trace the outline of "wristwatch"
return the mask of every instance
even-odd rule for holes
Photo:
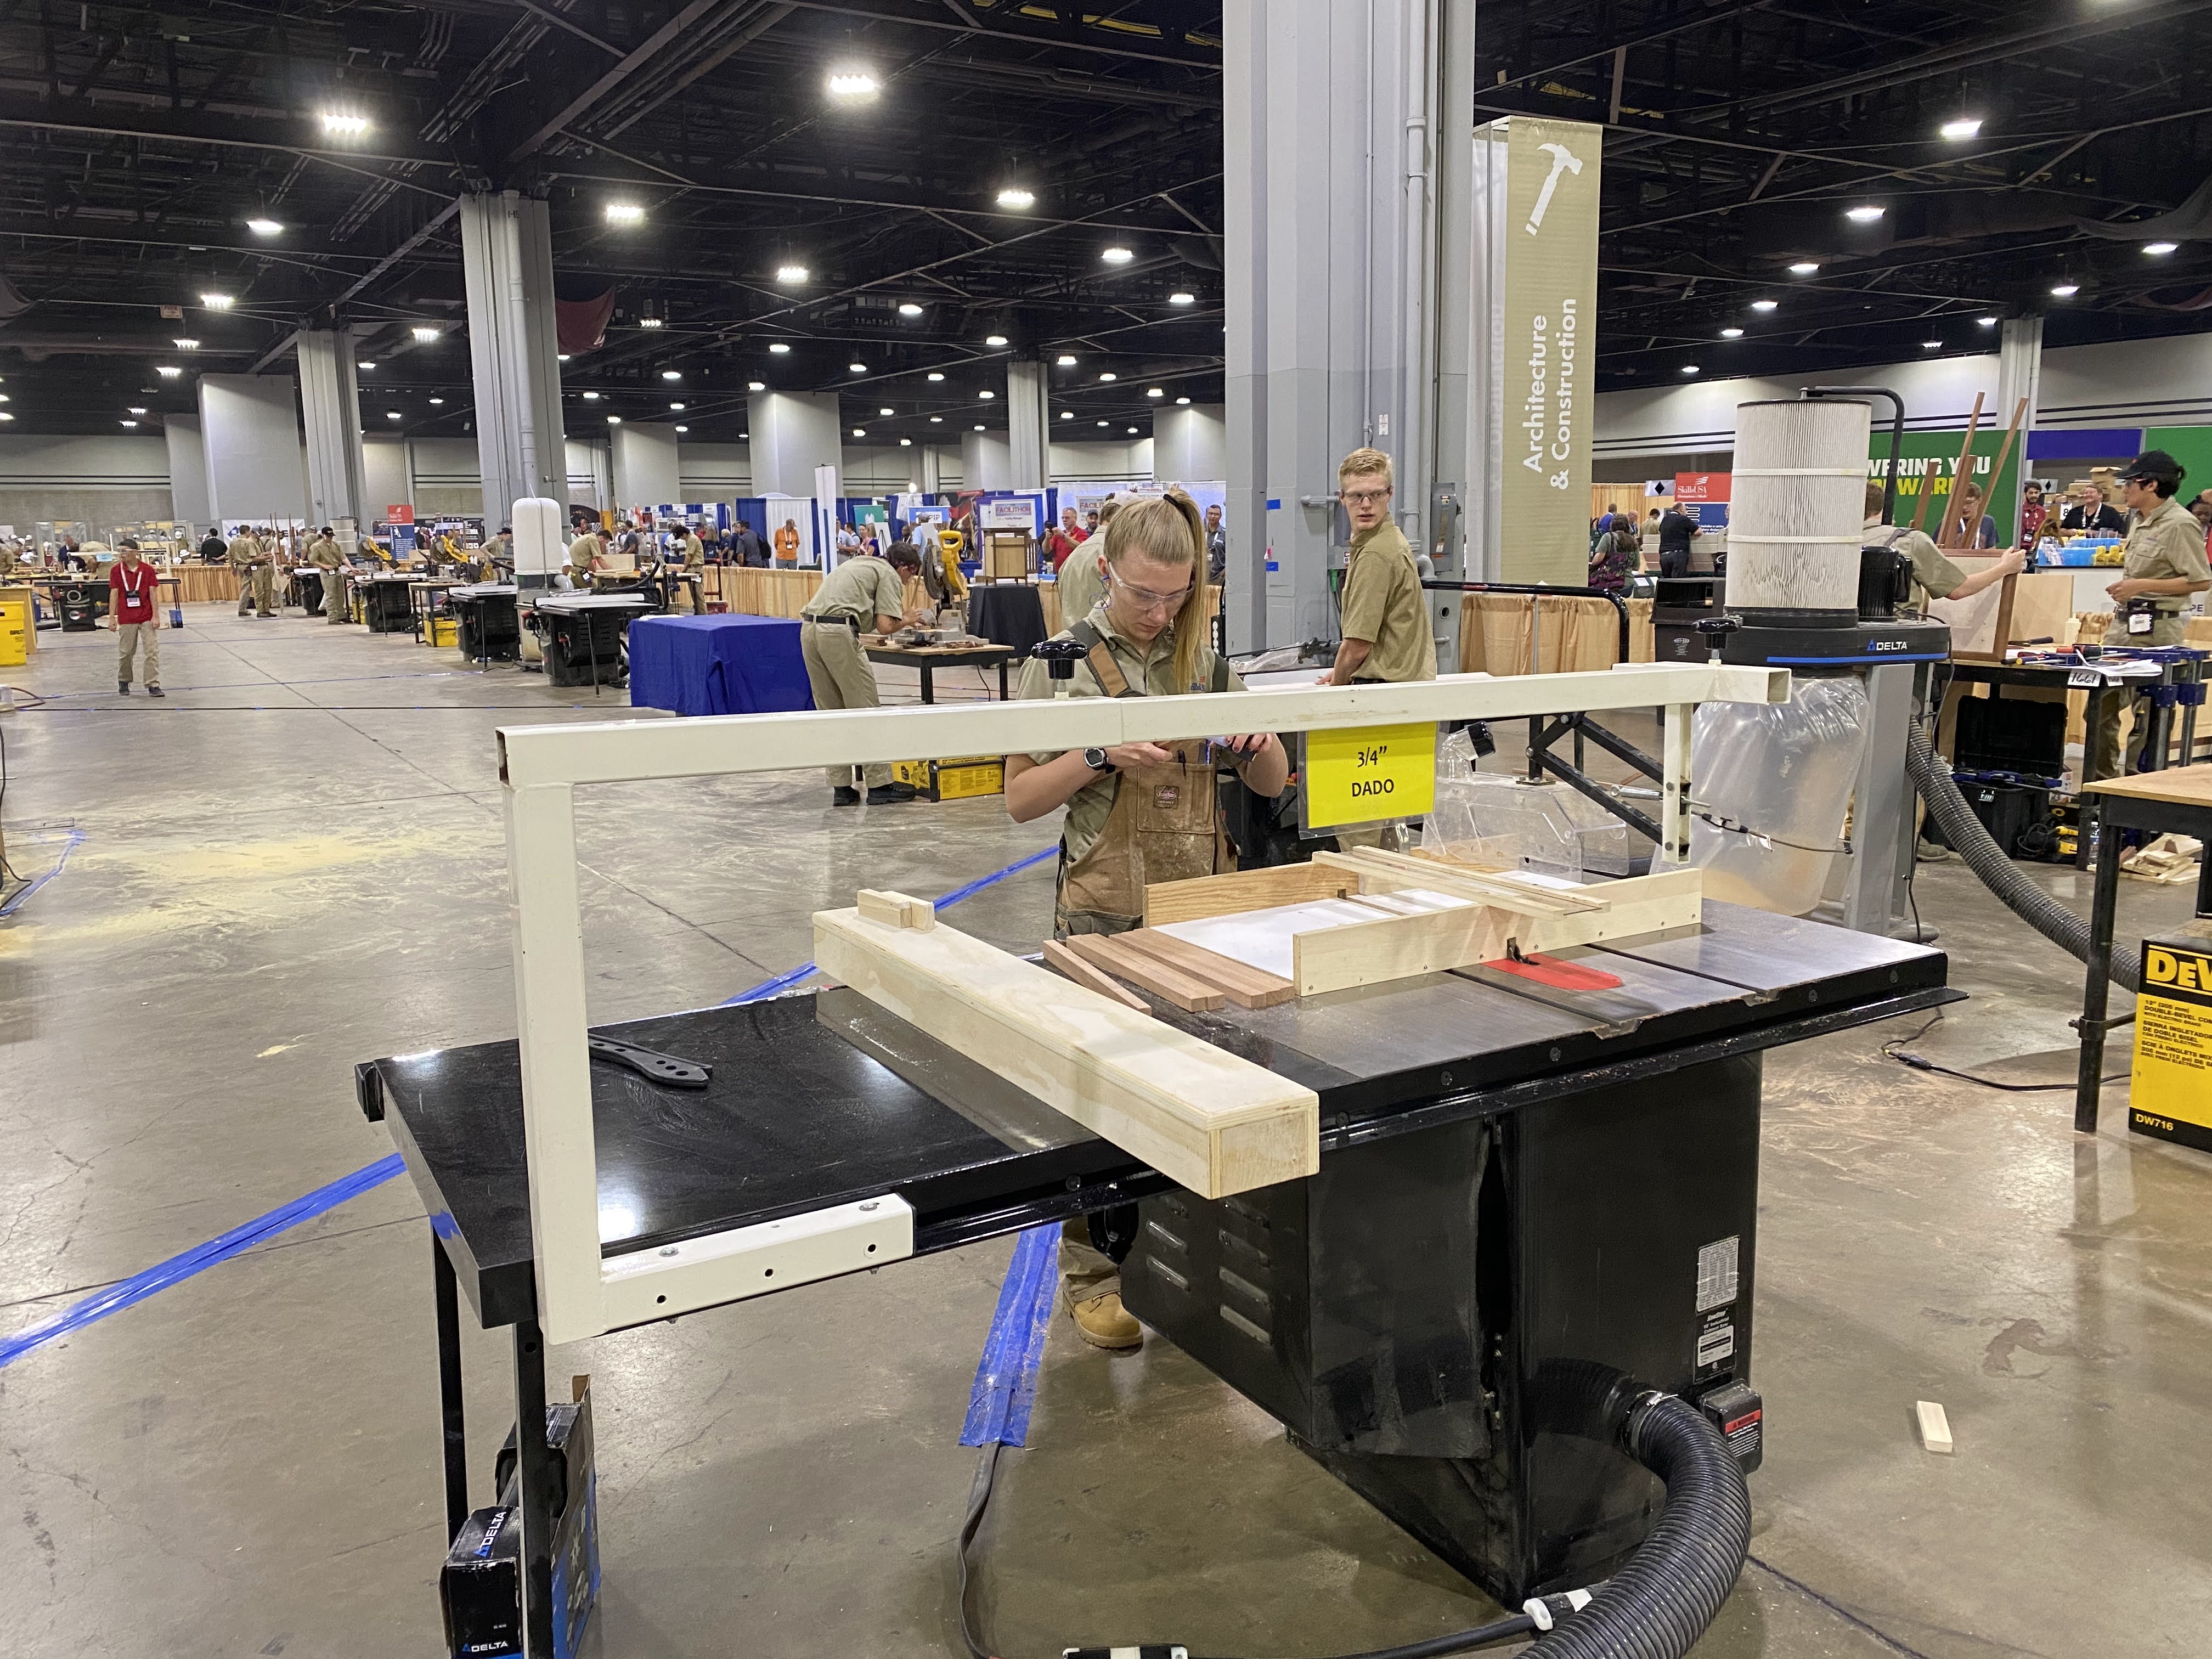
[[[1082,753],[1085,763],[1094,772],[1105,773],[1115,771],[1117,768],[1109,760],[1107,751],[1103,747],[1087,747]]]

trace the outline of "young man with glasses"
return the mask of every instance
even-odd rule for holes
[[[1437,678],[1436,651],[1413,550],[1388,513],[1395,482],[1390,457],[1365,447],[1345,457],[1339,468],[1340,495],[1353,531],[1340,603],[1340,645],[1333,669],[1323,683],[1341,685],[1366,682],[1426,681]]]
[[[1216,810],[1217,774],[1232,769],[1256,795],[1279,797],[1288,779],[1288,756],[1273,732],[1006,756],[1005,802],[1014,822],[1029,823],[1065,805],[1054,910],[1054,935],[1124,933],[1141,924],[1146,885],[1199,877],[1236,867]],[[1033,658],[1024,665],[1018,696],[1029,701],[1067,696],[1172,696],[1244,689],[1212,647],[1204,596],[1204,536],[1196,505],[1177,492],[1122,506],[1108,519],[1101,544],[1105,596],[1056,636],[1081,643],[1085,652],[1071,680],[1054,681],[1043,659]],[[1085,1342],[1113,1351],[1138,1347],[1142,1328],[1121,1305],[1118,1264],[1083,1217],[1063,1228],[1060,1266],[1068,1310]]]

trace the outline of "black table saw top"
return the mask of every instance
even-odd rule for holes
[[[668,1089],[614,1065],[592,1064],[604,1249],[623,1253],[890,1192],[915,1206],[917,1255],[1139,1196],[1167,1184],[1141,1163],[851,991],[835,990],[674,1014],[599,1030],[713,1069],[705,1091]],[[1159,1017],[1317,1091],[1324,1151],[1737,1052],[1759,1049],[1953,1000],[1938,951],[1708,901],[1705,926],[1557,954],[1620,976],[1618,989],[1562,991],[1484,967],[1310,998],[1267,1010],[1193,1015],[1155,1002]],[[366,1062],[356,1069],[362,1109],[388,1123],[472,1304],[487,1327],[508,1323],[532,1310],[534,1291],[518,1047],[512,1040]]]

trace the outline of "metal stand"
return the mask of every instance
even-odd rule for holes
[[[1904,664],[1864,670],[1869,698],[1869,734],[1855,789],[1849,873],[1843,899],[1843,924],[1856,931],[1895,937],[1901,921],[1909,927],[1903,896],[1915,853],[1914,792],[1906,778],[1905,757],[1918,681],[1925,669]]]
[[[442,1425],[443,1468],[448,1543],[458,1535],[470,1512],[466,1460],[465,1413],[461,1366],[457,1279],[453,1266],[434,1230],[431,1238]]]
[[[519,1513],[522,1528],[524,1651],[528,1659],[550,1659],[554,1652],[552,1585],[556,1469],[548,1440],[543,1335],[535,1319],[525,1319],[514,1327]]]

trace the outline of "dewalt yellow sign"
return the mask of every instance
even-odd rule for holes
[[[2130,1102],[2130,1127],[2138,1132],[2212,1152],[2212,951],[2200,943],[2168,939],[2146,940],[2142,957],[2142,984],[2137,1004]]]

